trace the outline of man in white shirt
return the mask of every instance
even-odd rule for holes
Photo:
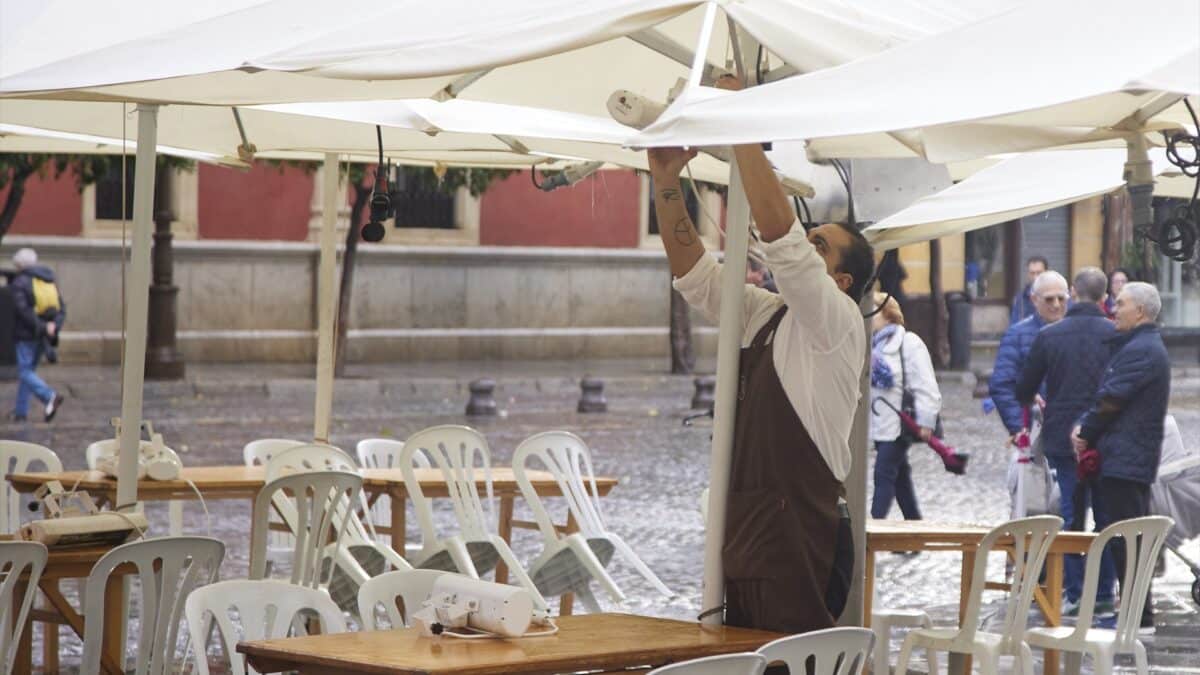
[[[797,633],[831,627],[844,608],[854,553],[844,507],[839,505],[851,462],[848,438],[860,394],[859,384],[866,353],[866,334],[858,303],[872,276],[875,258],[870,246],[855,227],[829,223],[805,232],[760,145],[734,148],[748,200],[764,245],[766,262],[780,292],[776,294],[746,285],[739,389],[723,558],[726,589],[725,624]],[[677,290],[712,321],[718,319],[722,265],[706,251],[684,205],[679,175],[695,152],[662,147],[649,152],[658,222]],[[728,76],[718,83],[728,89],[740,86]]]

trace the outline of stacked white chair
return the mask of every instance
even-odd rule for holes
[[[372,438],[362,440],[356,444],[356,453],[359,464],[362,468],[399,469],[399,462],[405,443],[392,439]],[[371,508],[371,520],[376,523],[390,523],[392,505],[390,497],[384,496],[377,500]],[[431,467],[424,453],[419,452],[412,455],[416,468],[426,469]],[[393,541],[389,536],[389,544]]]
[[[487,523],[495,521],[492,508],[493,494],[490,451],[485,438],[472,428],[457,425],[443,425],[425,429],[412,435],[405,443],[400,463],[407,491],[414,504],[422,534],[422,548],[413,558],[415,567],[459,572],[475,578],[495,568],[502,560],[519,583],[530,592],[538,609],[547,609],[546,601],[502,537],[491,532]],[[431,501],[425,497],[414,469],[415,457],[422,452],[426,454],[432,466],[440,471],[447,486],[458,526],[458,533],[440,537],[435,526]],[[486,502],[480,498],[476,480],[478,471],[485,480]]]
[[[621,537],[607,527],[602,515],[591,457],[587,445],[576,435],[563,431],[538,433],[523,441],[514,452],[513,469],[524,498],[529,503],[543,538],[544,550],[531,566],[531,576],[547,596],[573,591],[589,611],[598,612],[600,608],[588,585],[595,578],[615,602],[622,603],[626,599],[605,568],[616,552],[665,597],[673,597],[673,593],[633,551]],[[527,476],[534,458],[553,475],[579,528],[577,533],[560,535],[544,504]]]
[[[118,454],[119,448],[119,440],[110,438],[94,442],[88,445],[85,451],[85,459],[89,470],[98,470],[96,463],[101,456],[112,456]],[[183,500],[169,500],[168,505],[168,536],[181,536],[183,528]],[[139,444],[139,450],[152,449],[151,441],[141,440]],[[142,506],[139,502],[138,508],[142,511]]]
[[[111,550],[98,561],[87,578],[84,604],[85,622],[84,645],[81,673],[101,673],[101,650],[105,629],[104,592],[110,576],[119,565],[132,564],[140,581],[139,628],[137,641],[135,675],[169,675],[174,672],[175,656],[178,644],[179,625],[186,598],[196,587],[215,581],[226,548],[221,541],[209,537],[168,537],[139,541],[119,546]]]
[[[410,625],[409,616],[420,608],[422,603],[429,598],[434,583],[440,576],[450,573],[438,570],[417,569],[413,570],[390,572],[374,577],[360,586],[358,593],[358,612],[364,630],[380,630],[377,619],[378,608],[382,606],[391,628],[398,628]],[[403,607],[397,605],[398,599]]]
[[[281,477],[324,472],[348,472],[359,478],[360,489],[353,496],[342,494],[329,505],[336,520],[340,525],[337,539],[326,547],[323,556],[329,558],[345,575],[345,580],[335,575],[332,567],[323,583],[339,606],[353,609],[358,587],[373,575],[393,569],[411,569],[410,565],[389,546],[378,541],[370,519],[364,524],[356,513],[367,511],[367,501],[361,490],[361,477],[355,464],[348,455],[331,446],[312,444],[286,450],[274,456],[267,464],[266,479],[272,481]],[[293,502],[286,498],[276,498],[276,509],[295,536],[299,524],[290,510]],[[368,571],[363,564],[372,558],[376,560],[370,563],[373,571]]]
[[[1006,655],[1015,657],[1018,665],[1013,671],[1033,675],[1033,654],[1024,638],[1028,615],[1039,576],[1052,541],[1062,527],[1062,520],[1055,516],[1036,516],[1009,521],[995,528],[985,535],[977,549],[968,604],[959,629],[918,629],[909,633],[903,643],[896,667],[896,673],[907,673],[912,651],[916,648],[973,656],[983,675],[994,675],[998,672],[1000,657]],[[999,634],[979,630],[982,596],[985,585],[988,555],[1002,539],[1013,539],[1013,562],[1010,591],[1007,598],[1003,628]]]
[[[758,649],[757,653],[765,657],[768,664],[780,662],[787,666],[789,673],[798,674],[806,673],[811,659],[814,675],[861,675],[869,659],[874,641],[874,635],[871,630],[851,627],[839,627],[790,636],[773,641]],[[877,675],[885,675],[887,670],[877,671]]]
[[[252,441],[243,446],[243,458],[245,466],[265,466],[273,456],[286,450],[307,445],[305,442],[288,439],[276,438],[266,438]],[[288,532],[277,529],[272,529],[268,532],[266,553],[269,566],[274,563],[288,559],[294,546],[293,536]],[[277,514],[272,514],[270,523],[280,524]]]
[[[211,625],[216,622],[232,675],[258,674],[235,649],[238,642],[282,638],[304,633],[303,628],[309,615],[314,614],[319,617],[321,634],[347,632],[347,625],[342,612],[324,592],[310,588],[297,587],[281,580],[234,580],[215,583],[195,590],[187,597],[185,610],[191,641],[195,648],[197,670],[202,675],[210,673],[206,648]],[[231,612],[236,613],[238,621],[234,623]]]
[[[1117,522],[1104,529],[1089,546],[1081,604],[1075,627],[1042,627],[1029,629],[1024,636],[1030,646],[1064,652],[1067,675],[1079,675],[1083,654],[1091,655],[1093,662],[1093,671],[1098,675],[1112,674],[1115,656],[1119,654],[1134,655],[1138,675],[1149,675],[1146,647],[1136,638],[1142,612],[1146,603],[1155,563],[1162,547],[1174,524],[1172,519],[1162,516],[1150,516]],[[1114,537],[1122,537],[1126,552],[1126,564],[1123,578],[1132,582],[1121,586],[1120,608],[1115,630],[1092,628],[1100,561],[1105,548]]]
[[[22,473],[34,470],[52,472],[61,472],[63,468],[60,460],[52,450],[37,444],[18,441],[0,441],[0,478],[10,473]],[[0,534],[15,534],[21,527],[20,496],[7,480],[0,480]]]
[[[651,671],[647,675],[761,675],[764,671],[768,660],[760,654],[749,652],[706,657],[685,661],[661,667]]]
[[[927,612],[919,609],[903,609],[879,608],[871,612],[871,628],[875,635],[877,647],[874,656],[873,673],[889,673],[889,649],[892,628],[932,628],[932,622]],[[934,650],[926,650],[929,673],[936,673],[938,668]]]
[[[0,541],[0,638],[0,672],[7,674],[13,671],[17,647],[20,642],[32,601],[37,592],[38,583],[46,565],[48,554],[46,547],[36,542]],[[23,598],[15,598],[17,582],[22,575],[27,575]],[[17,606],[20,601],[16,617],[12,616],[12,608]]]

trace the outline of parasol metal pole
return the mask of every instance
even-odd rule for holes
[[[324,158],[323,179],[323,201],[322,224],[319,240],[320,255],[318,269],[318,317],[317,374],[313,436],[315,441],[328,443],[333,400],[337,289],[336,276],[336,226],[338,213],[339,179],[338,154],[326,153]]]
[[[134,190],[132,244],[125,280],[126,320],[123,362],[117,495],[115,509],[131,507],[137,502],[138,459],[140,448],[151,267],[151,250],[156,162],[158,105],[139,103]]]
[[[1153,166],[1148,154],[1148,145],[1144,130],[1138,130],[1129,134],[1126,139],[1127,149],[1127,158],[1124,169],[1124,178],[1130,198],[1132,215],[1133,232],[1144,232],[1153,225],[1153,209],[1152,205],[1154,184],[1154,173]],[[1149,242],[1145,242],[1143,264],[1145,273],[1149,273],[1152,264],[1153,254]]]
[[[865,579],[867,503],[867,469],[870,454],[869,427],[871,343],[868,338],[863,356],[864,363],[859,382],[860,396],[853,420],[849,440],[849,447],[852,457],[851,470],[844,483],[852,530],[852,536],[855,554],[850,590],[845,609],[839,621],[840,626],[868,626],[869,617],[865,616],[864,583],[873,583],[872,579]],[[868,287],[860,304],[862,314],[868,314],[875,309],[872,295]],[[864,331],[867,336],[871,336],[871,319],[867,317],[864,321]]]
[[[700,34],[698,39],[696,51],[693,56],[693,60],[688,82],[690,88],[700,86],[707,62],[707,54],[711,39],[715,21],[716,3],[707,3]]]

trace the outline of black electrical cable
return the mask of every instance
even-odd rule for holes
[[[1166,145],[1166,154],[1169,161],[1181,170],[1184,175],[1196,179],[1191,199],[1187,203],[1176,206],[1162,223],[1144,228],[1141,233],[1144,238],[1156,244],[1163,255],[1178,262],[1188,262],[1194,258],[1200,234],[1200,148],[1200,121],[1190,102],[1184,97],[1183,102],[1193,122],[1194,128],[1198,130],[1195,134],[1179,131],[1163,134]],[[1191,147],[1191,157],[1186,157],[1180,150],[1185,147]]]
[[[756,55],[755,70],[755,84],[762,84],[763,79],[762,74],[762,63],[764,52],[764,48],[762,44],[759,44]]]
[[[857,220],[855,214],[854,203],[851,184],[851,178],[848,170],[843,166],[839,160],[833,159],[832,163],[842,182],[846,191],[847,197],[848,220],[850,225],[857,225]]]
[[[536,165],[531,166],[530,175],[531,181],[535,188],[542,191],[542,184],[539,183],[537,179],[537,170]]]
[[[879,264],[875,266],[870,280],[864,288],[864,293],[868,293],[879,277],[880,270],[883,266],[884,261],[891,255],[893,258],[898,257],[898,249],[892,249],[885,252]],[[882,311],[884,307],[893,297],[891,293],[888,292],[883,302],[878,305],[875,309],[863,316],[863,318],[870,318]]]
[[[803,228],[807,231],[814,225],[811,213],[805,199],[799,196],[793,195],[793,200],[797,215],[801,222]]]
[[[382,136],[381,125],[376,125],[377,136],[378,150],[378,163],[381,167],[384,163],[384,157]]]

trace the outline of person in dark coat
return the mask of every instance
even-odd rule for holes
[[[1009,325],[1011,326],[1035,314],[1036,310],[1032,295],[1033,284],[1038,277],[1049,269],[1047,258],[1037,255],[1029,258],[1027,262],[1027,283],[1013,300],[1010,315]]]
[[[1059,321],[1065,314],[1068,292],[1067,282],[1059,273],[1051,271],[1038,276],[1031,288],[1036,310],[1034,315],[1009,327],[1001,340],[989,385],[989,395],[996,407],[1012,442],[1024,427],[1023,409],[1017,399],[1016,386],[1033,343],[1039,332],[1045,326]]]
[[[14,421],[27,421],[30,396],[38,398],[44,404],[44,419],[48,422],[53,420],[65,398],[49,386],[38,376],[36,369],[49,344],[57,343],[58,335],[66,316],[65,305],[55,283],[55,276],[47,266],[39,265],[36,252],[30,248],[22,248],[14,254],[13,261],[18,271],[10,286],[15,306],[14,338],[19,378],[16,400],[11,416]],[[46,306],[39,307],[39,301]]]
[[[1069,529],[1080,530],[1083,513],[1075,514],[1076,464],[1070,435],[1074,425],[1091,404],[1111,355],[1110,339],[1117,334],[1115,326],[1105,317],[1101,306],[1106,295],[1107,278],[1101,269],[1086,266],[1076,274],[1072,288],[1073,303],[1062,320],[1041,330],[1034,340],[1016,387],[1016,397],[1021,407],[1031,406],[1044,383],[1047,403],[1041,435],[1044,453],[1055,474],[1060,493],[1061,514]],[[1069,555],[1065,561],[1065,587],[1064,614],[1071,616],[1078,614],[1084,572],[1082,555]],[[1110,555],[1103,557],[1096,597],[1096,616],[1114,612],[1113,591],[1115,572]]]
[[[1114,353],[1091,405],[1073,430],[1072,443],[1077,454],[1094,447],[1100,454],[1099,479],[1095,498],[1097,526],[1103,528],[1114,522],[1148,515],[1150,488],[1157,475],[1164,435],[1164,420],[1168,410],[1170,391],[1170,361],[1156,321],[1161,308],[1161,297],[1152,285],[1142,282],[1129,282],[1117,298],[1115,318],[1118,335],[1112,339]],[[1109,545],[1118,575],[1123,575],[1125,567],[1125,545],[1123,541]],[[1152,604],[1146,600],[1140,624],[1146,632],[1154,631]],[[1121,578],[1122,585],[1133,581]]]

